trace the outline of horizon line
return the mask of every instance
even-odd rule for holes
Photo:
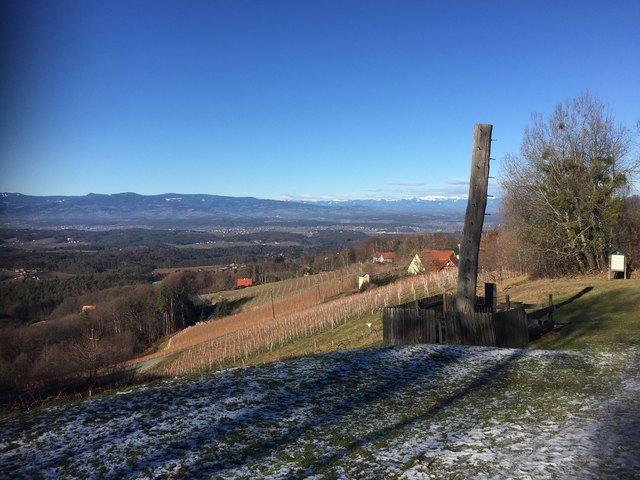
[[[110,196],[125,195],[129,194],[143,197],[180,196],[209,196],[233,198],[254,198],[260,200],[265,200],[289,202],[334,202],[338,203],[349,202],[375,201],[386,202],[409,201],[453,201],[468,200],[468,195],[455,194],[449,195],[440,195],[436,194],[430,195],[395,196],[385,197],[378,196],[364,197],[354,197],[323,195],[293,195],[287,194],[268,197],[263,197],[247,195],[223,195],[212,193],[190,193],[168,192],[145,194],[128,191],[123,192],[111,193],[102,193],[90,192],[86,194],[47,194],[41,195],[31,194],[27,194],[20,192],[0,192],[0,197],[6,197],[12,195],[19,196],[42,197],[66,197],[70,198],[77,197],[86,197],[91,195],[104,196]],[[488,200],[496,200],[498,196],[488,197]]]

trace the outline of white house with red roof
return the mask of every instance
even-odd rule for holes
[[[373,262],[376,263],[392,263],[395,261],[396,257],[396,253],[394,252],[375,252],[373,256]]]
[[[458,266],[458,260],[454,251],[452,250],[423,250],[415,254],[408,268],[408,273],[415,275],[426,272],[431,273],[437,273],[448,270],[457,270]]]

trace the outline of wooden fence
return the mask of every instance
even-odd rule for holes
[[[528,322],[524,307],[521,305],[508,310],[496,311],[493,315],[493,325],[496,337],[496,346],[506,348],[516,348],[525,347],[529,341]]]
[[[514,348],[526,346],[529,338],[526,314],[522,306],[502,311],[482,311],[470,314],[463,314],[450,310],[451,300],[448,296],[440,296],[440,299],[433,297],[396,307],[386,307],[383,312],[383,340],[386,345],[397,345],[421,343],[460,345],[478,345]]]
[[[554,304],[552,295],[549,295],[548,306],[540,306],[535,310],[528,313],[527,315],[529,334],[529,339],[535,339],[552,330],[554,326],[553,314],[557,307]]]

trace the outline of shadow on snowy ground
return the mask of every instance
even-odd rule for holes
[[[616,394],[603,399],[602,408],[603,417],[599,423],[599,427],[594,436],[600,440],[596,445],[597,451],[592,451],[592,457],[603,457],[607,460],[599,467],[599,473],[592,478],[605,479],[640,478],[640,375],[638,371],[638,365],[640,365],[640,351],[632,349],[628,363],[619,367],[627,373],[620,378],[616,390]],[[635,474],[629,473],[635,466]]]
[[[368,408],[374,402],[379,402],[391,397],[404,395],[406,390],[430,377],[445,374],[449,366],[473,354],[457,347],[437,346],[418,369],[397,360],[392,368],[387,366],[384,375],[375,375],[376,364],[388,361],[389,349],[374,351],[366,357],[366,364],[354,365],[353,352],[345,352],[342,361],[331,360],[320,375],[311,375],[308,381],[297,379],[295,391],[288,388],[286,374],[282,378],[284,384],[274,388],[277,375],[263,381],[268,383],[269,398],[256,403],[255,408],[248,408],[241,414],[220,422],[215,422],[203,430],[177,433],[173,440],[176,444],[201,446],[219,440],[227,443],[236,434],[235,443],[223,456],[216,455],[204,462],[199,461],[188,468],[188,476],[198,478],[204,476],[215,478],[217,473],[240,468],[248,463],[265,462],[273,453],[295,444],[297,439],[313,431],[318,431]],[[515,349],[511,354],[499,361],[493,366],[479,372],[471,382],[466,381],[454,392],[440,399],[417,415],[377,429],[324,456],[321,451],[314,454],[314,458],[299,475],[306,476],[311,475],[342,459],[364,444],[385,438],[431,416],[489,384],[496,377],[507,371],[512,363],[526,353]],[[145,458],[138,459],[137,464],[152,467],[184,459],[184,450],[161,448]],[[252,438],[250,425],[272,424],[275,431],[282,420],[293,415],[294,421],[286,428],[269,435],[264,435],[264,426],[256,428],[253,433],[259,438]],[[109,478],[119,478],[133,473],[127,466],[110,473]],[[352,375],[354,369],[371,369],[371,375],[357,376]],[[215,403],[224,404],[226,398],[218,398]],[[230,399],[233,389],[229,389],[226,400]],[[259,385],[256,390],[265,390]]]
[[[403,431],[415,424],[428,419],[434,415],[440,410],[444,409],[459,401],[463,400],[468,396],[485,387],[495,378],[503,374],[509,369],[511,364],[516,361],[525,354],[525,350],[515,350],[511,355],[497,363],[494,367],[485,370],[470,384],[438,402],[424,412],[387,427],[374,432],[351,443],[343,449],[335,453],[326,456],[310,465],[304,475],[312,474],[324,468],[328,465],[335,463],[348,456],[366,444],[380,440],[394,434],[396,432]]]
[[[624,347],[588,353],[423,345],[355,351],[345,351],[274,364],[229,370],[189,379],[173,379],[72,404],[43,409],[3,419],[0,440],[0,478],[141,478],[403,478],[448,477],[454,473],[460,478],[632,478],[640,468],[640,396],[639,349]]]

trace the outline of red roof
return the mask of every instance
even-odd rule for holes
[[[446,268],[457,268],[458,261],[453,250],[423,250],[418,253],[418,256],[423,265],[426,270],[435,272],[440,271]]]

